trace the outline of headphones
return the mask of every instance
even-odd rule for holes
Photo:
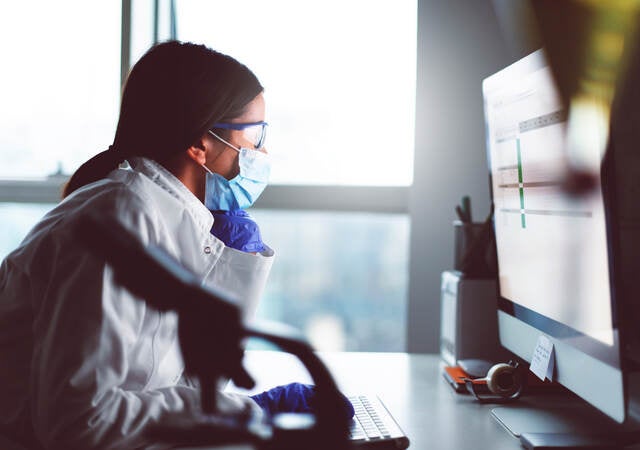
[[[469,378],[464,379],[467,390],[481,403],[503,403],[515,400],[520,397],[524,389],[525,379],[522,370],[517,362],[510,361],[509,363],[499,363],[490,368],[486,377],[473,379]],[[489,392],[482,392],[488,390]]]

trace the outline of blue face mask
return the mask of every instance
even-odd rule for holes
[[[205,199],[204,204],[210,210],[220,210],[229,211],[248,208],[256,201],[267,185],[270,173],[270,160],[269,155],[263,152],[246,148],[238,148],[214,135],[214,136],[239,152],[239,165],[240,171],[237,176],[229,180],[218,174],[214,173],[205,166],[203,166],[207,172],[206,177]]]

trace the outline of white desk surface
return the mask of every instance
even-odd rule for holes
[[[442,376],[443,363],[438,355],[394,353],[321,353],[320,356],[329,368],[342,391],[347,394],[373,394],[379,396],[411,441],[410,450],[513,450],[522,449],[519,439],[512,435],[493,418],[491,411],[495,408],[508,408],[508,414],[524,412],[523,421],[519,424],[525,428],[531,425],[530,416],[532,409],[539,411],[546,407],[583,407],[587,404],[572,394],[525,395],[517,401],[507,405],[481,404],[468,394],[456,394]],[[310,382],[310,378],[301,364],[289,354],[271,351],[247,351],[244,362],[246,369],[256,378],[257,386],[251,392],[261,391],[275,386],[292,382]],[[551,429],[564,427],[551,415],[547,425]],[[589,407],[589,415],[596,414],[601,425],[604,417]],[[223,450],[249,450],[244,446],[233,446]],[[633,445],[633,449],[640,450],[640,445]],[[236,390],[232,385],[228,390]],[[602,429],[598,424],[595,429]]]
[[[522,448],[518,439],[509,434],[491,415],[491,409],[496,406],[479,404],[468,395],[457,394],[442,378],[440,355],[426,355],[395,353],[322,353],[321,357],[331,370],[342,391],[348,394],[353,393],[375,394],[380,397],[411,441],[410,450],[486,449],[497,450]],[[277,352],[248,351],[245,360],[245,366],[258,382],[257,391],[294,381],[309,382],[309,378],[301,365],[290,355]]]

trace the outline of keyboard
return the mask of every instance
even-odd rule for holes
[[[351,426],[350,433],[350,438],[352,445],[361,448],[392,449],[396,449],[400,450],[405,449],[409,446],[409,440],[382,402],[377,396],[363,395],[352,395],[347,397],[353,405],[355,413]]]

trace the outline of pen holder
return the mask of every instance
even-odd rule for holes
[[[463,272],[468,277],[484,278],[495,276],[497,272],[493,227],[491,221],[483,222],[465,222],[458,220],[453,220],[454,232],[454,269]]]

